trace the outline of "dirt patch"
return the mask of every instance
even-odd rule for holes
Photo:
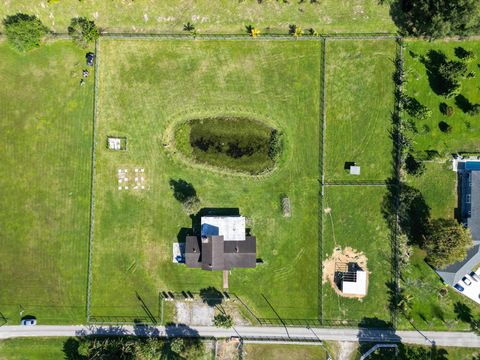
[[[322,274],[322,283],[326,283],[328,281],[337,294],[343,297],[356,298],[361,298],[365,296],[358,295],[344,294],[337,286],[335,282],[335,273],[338,267],[338,264],[342,264],[355,263],[363,270],[367,273],[367,288],[368,286],[368,272],[367,263],[368,259],[363,253],[356,250],[350,247],[343,248],[337,246],[334,250],[332,255],[323,261]]]
[[[222,305],[223,310],[232,317],[235,325],[243,325],[241,326],[251,325],[251,323],[241,312],[239,308],[239,303],[232,300],[233,301],[224,302]]]
[[[176,323],[188,325],[200,325],[206,326],[213,325],[213,320],[215,309],[202,302],[190,301],[175,301],[175,319]]]
[[[352,359],[353,355],[357,349],[358,345],[358,343],[352,342],[339,342],[338,356],[338,360],[347,360]]]
[[[236,339],[229,340],[219,341],[217,343],[216,355],[217,354],[216,360],[236,360],[240,359],[240,342]]]

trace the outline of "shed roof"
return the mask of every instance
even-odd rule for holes
[[[225,241],[240,241],[245,240],[245,217],[239,216],[209,216],[201,218],[201,236],[223,236]]]
[[[342,291],[344,294],[359,295],[367,295],[367,275],[365,271],[361,270],[357,270],[356,273],[355,281],[349,281],[344,279],[342,283]]]

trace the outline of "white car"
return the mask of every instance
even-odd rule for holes
[[[35,318],[29,318],[27,319],[22,319],[21,321],[21,325],[26,326],[32,326],[36,325],[37,322]]]
[[[471,285],[471,280],[466,277],[463,277],[462,280],[467,286]]]

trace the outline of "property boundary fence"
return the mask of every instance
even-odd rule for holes
[[[96,179],[96,152],[97,130],[97,121],[98,99],[98,87],[99,45],[99,39],[95,43],[95,51],[96,55],[94,73],[94,99],[93,122],[92,147],[91,191],[90,208],[90,229],[89,234],[88,257],[87,291],[86,312],[88,324],[90,320],[91,292],[92,274],[92,262],[93,250],[94,228],[94,211],[95,201]]]
[[[92,169],[89,248],[88,264],[87,302],[86,307],[87,323],[106,323],[111,322],[119,324],[136,323],[140,322],[151,323],[151,317],[133,316],[113,316],[91,315],[92,265],[94,234],[94,210],[96,182],[96,153],[97,131],[98,97],[98,76],[100,60],[99,44],[101,39],[178,40],[188,41],[203,40],[269,41],[275,40],[284,41],[321,41],[320,52],[321,56],[320,91],[320,118],[321,126],[319,126],[320,144],[319,169],[320,173],[319,216],[318,256],[320,265],[323,259],[323,213],[325,186],[387,186],[389,181],[375,180],[345,181],[339,180],[325,181],[324,165],[325,154],[327,90],[326,89],[327,41],[348,40],[375,40],[402,39],[398,35],[385,33],[355,34],[321,34],[317,36],[307,36],[296,37],[284,34],[269,34],[253,38],[247,34],[202,34],[194,36],[190,34],[150,34],[108,33],[104,32],[95,43],[96,61],[95,65],[94,78],[95,83],[94,90],[93,137],[92,162]],[[325,320],[323,312],[323,292],[321,266],[320,266],[318,279],[319,293],[319,319],[275,319],[259,318],[234,294],[228,293],[240,301],[260,325],[277,326],[339,326],[354,327],[358,325],[358,320]],[[52,38],[65,39],[72,38],[67,34],[52,34]],[[161,297],[160,303],[166,300]],[[178,295],[182,293],[174,293]]]

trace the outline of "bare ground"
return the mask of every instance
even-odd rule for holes
[[[336,285],[334,280],[336,267],[336,263],[349,263],[353,262],[356,263],[368,274],[367,262],[368,260],[366,256],[362,253],[350,247],[345,247],[342,251],[342,248],[338,246],[334,250],[332,255],[323,261],[322,279],[322,283],[326,283],[328,281],[334,290],[337,294],[343,297],[360,298],[364,296],[354,295],[347,295],[341,292]]]

